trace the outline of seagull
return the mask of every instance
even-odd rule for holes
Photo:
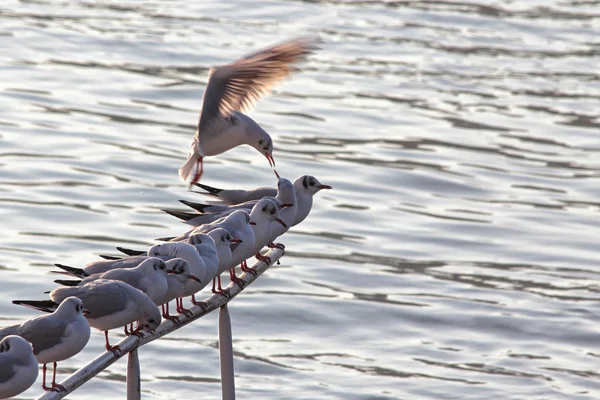
[[[197,203],[187,202],[183,203],[204,212],[214,212],[223,211],[225,208],[210,208],[214,206],[238,205],[253,200],[259,200],[263,197],[268,196],[277,196],[278,192],[277,188],[273,188],[263,187],[251,190],[229,190],[216,188],[198,183],[195,185],[207,191],[198,193],[210,196],[218,200],[218,204],[206,206],[199,204],[198,208],[194,207]],[[321,184],[315,176],[304,175],[297,178],[293,183],[295,189],[297,208],[293,223],[289,226],[295,226],[302,222],[308,215],[312,207],[313,200],[313,196],[321,190],[326,189],[333,189],[330,185]]]
[[[200,281],[197,277],[192,274],[188,263],[183,258],[174,258],[166,262],[168,268],[179,272],[170,274],[167,277],[168,288],[163,298],[159,302],[162,308],[162,314],[163,318],[176,321],[178,320],[177,316],[171,316],[169,313],[169,302],[181,296],[182,291],[184,290],[185,284],[188,280]]]
[[[200,213],[193,213],[182,211],[167,209],[162,210],[169,214],[186,221],[193,220],[194,225],[210,223],[220,218],[225,217],[234,211],[240,209],[251,212],[252,208],[259,200],[251,200],[240,204],[232,205],[207,205],[180,200],[179,201],[195,209]],[[281,207],[289,208],[285,214],[286,219],[284,220],[289,227],[292,224],[296,213],[296,201],[295,190],[292,183],[288,180],[280,177],[276,170],[275,173],[278,179],[277,190],[275,198],[282,202]]]
[[[272,155],[273,143],[270,135],[246,114],[258,99],[270,92],[273,86],[282,81],[297,68],[292,65],[303,60],[316,49],[318,37],[301,37],[278,44],[246,56],[230,64],[210,68],[208,82],[203,96],[202,105],[197,128],[186,162],[179,170],[179,176],[184,181],[195,171],[190,184],[196,183],[201,178],[203,157],[217,155],[240,145],[246,144],[253,147],[267,158],[271,166],[275,165]]]
[[[84,304],[79,298],[71,296],[63,300],[51,314],[36,317],[19,324],[0,329],[0,339],[13,334],[20,336],[32,344],[33,348],[33,353],[39,364],[43,364],[43,380],[42,389],[47,390],[59,389],[64,391],[64,388],[56,383],[56,370],[57,362],[67,359],[79,353],[86,345],[90,336],[90,325],[84,316],[89,312],[84,309]],[[51,387],[46,386],[46,367],[47,363],[53,363],[53,377]]]
[[[70,287],[60,287],[50,291],[50,300],[13,300],[14,304],[21,305],[47,312],[53,312],[65,298],[75,296],[82,300],[84,307],[90,312],[85,316],[90,326],[104,332],[106,349],[118,354],[119,346],[110,346],[108,338],[108,330],[124,326],[137,320],[138,327],[131,334],[139,334],[142,329],[155,330],[161,323],[161,314],[154,302],[143,292],[124,282],[107,279],[97,279],[82,286]]]
[[[155,257],[149,257],[134,268],[121,268],[113,269],[103,273],[95,274],[85,277],[81,280],[56,280],[53,282],[68,286],[81,286],[98,279],[110,279],[124,282],[145,293],[157,305],[161,305],[160,301],[167,291],[167,274],[176,272],[172,270],[168,270],[165,262],[159,258]]]
[[[33,354],[32,346],[28,341],[21,337],[16,335],[9,335],[0,340],[0,398],[3,399],[13,397],[25,391],[35,383],[38,375],[38,363]]]
[[[274,227],[273,224],[280,224],[285,229],[289,228],[279,215],[279,206],[277,198],[268,197],[264,197],[255,204],[249,217],[257,223],[252,226],[255,242],[253,249],[247,254],[246,259],[254,255],[260,260],[270,263],[270,258],[261,255],[260,251],[263,247],[271,242],[272,231]],[[252,268],[247,267],[246,261],[243,261],[241,269],[245,272],[255,272]]]

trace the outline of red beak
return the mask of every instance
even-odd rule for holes
[[[288,227],[286,223],[282,220],[280,218],[276,218],[276,221],[282,225],[283,227],[287,229]]]
[[[82,312],[83,315],[86,316],[90,314],[90,311],[86,309],[85,308]]]
[[[320,185],[320,187],[318,188],[323,189],[332,189],[332,187],[328,185]]]
[[[187,276],[189,280],[190,279],[191,279],[196,281],[200,283],[202,283],[200,279],[193,275],[189,275]]]
[[[235,238],[231,240],[231,243],[243,243],[243,241],[242,240],[238,238]]]
[[[277,171],[274,169],[274,172],[277,178],[277,179],[281,179],[281,178]]]
[[[273,157],[269,154],[265,154],[265,156],[268,160],[270,165],[272,168],[275,167],[275,162]]]
[[[251,222],[250,220],[249,225],[256,225],[256,222],[252,221]]]

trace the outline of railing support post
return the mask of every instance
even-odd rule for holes
[[[136,348],[128,353],[128,359],[126,380],[127,390],[127,400],[141,400],[141,388],[140,371],[140,367],[138,353],[138,349]]]
[[[222,397],[223,400],[235,400],[234,366],[233,363],[232,336],[231,322],[227,303],[220,308],[219,317],[219,341],[220,361],[221,375]]]

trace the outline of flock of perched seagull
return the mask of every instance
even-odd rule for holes
[[[189,313],[182,300],[191,296],[191,304],[199,305],[195,295],[212,281],[212,292],[227,295],[221,284],[221,273],[228,271],[232,282],[241,284],[241,279],[235,275],[235,267],[240,265],[243,272],[255,273],[246,260],[254,256],[261,261],[271,262],[259,252],[265,247],[285,248],[275,240],[307,217],[310,212],[315,194],[331,187],[308,175],[298,177],[293,183],[275,172],[278,187],[262,187],[251,190],[225,190],[199,183],[202,172],[204,157],[217,155],[244,143],[255,148],[274,166],[272,138],[257,123],[245,114],[260,97],[295,70],[295,65],[315,50],[319,38],[303,37],[284,42],[251,54],[232,63],[210,69],[197,128],[186,162],[179,170],[179,177],[185,181],[192,175],[190,184],[203,189],[196,192],[212,197],[205,204],[180,200],[194,211],[163,210],[192,226],[188,231],[176,237],[160,238],[161,242],[144,251],[116,247],[125,254],[121,257],[105,255],[81,268],[55,264],[60,270],[52,272],[69,275],[68,279],[55,279],[60,286],[50,291],[48,300],[16,300],[12,302],[49,313],[0,330],[0,399],[15,396],[32,386],[38,377],[38,364],[43,364],[43,390],[65,390],[56,381],[56,364],[77,354],[88,344],[91,326],[105,333],[105,348],[119,355],[120,348],[109,344],[108,331],[123,326],[126,334],[140,335],[143,330],[152,331],[160,325],[162,318],[178,321],[178,315]],[[46,384],[46,365],[53,363],[52,383]],[[170,314],[169,304],[175,300],[177,315]]]

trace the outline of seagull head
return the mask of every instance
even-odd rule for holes
[[[332,189],[332,187],[328,185],[321,184],[314,176],[305,175],[295,180],[301,182],[301,190],[308,194],[313,195],[323,189]]]
[[[60,315],[69,319],[72,319],[89,314],[89,311],[84,308],[84,304],[80,298],[74,296],[70,296],[63,300],[55,311],[55,315]]]
[[[28,341],[21,337],[16,335],[10,335],[3,338],[0,342],[0,353],[10,353],[26,355],[33,355],[33,351],[32,346]]]

